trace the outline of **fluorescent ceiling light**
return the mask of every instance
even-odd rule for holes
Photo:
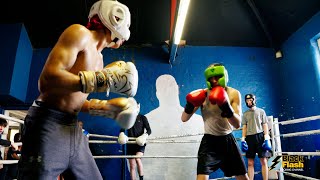
[[[174,37],[174,44],[179,44],[181,38],[184,25],[190,1],[191,0],[180,0],[178,12],[178,15],[175,28]]]

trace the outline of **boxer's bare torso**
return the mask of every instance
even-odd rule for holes
[[[50,53],[41,74],[38,82],[40,94],[37,100],[42,101],[48,106],[61,111],[73,114],[77,113],[82,109],[86,110],[84,108],[88,94],[81,92],[82,88],[79,76],[78,75],[79,71],[95,71],[103,69],[103,58],[101,52],[111,41],[110,35],[110,31],[106,29],[91,31],[82,25],[76,24],[70,26],[63,32],[58,41]],[[119,48],[115,45],[116,47],[111,48]]]

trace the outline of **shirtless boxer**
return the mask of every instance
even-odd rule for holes
[[[23,144],[22,155],[19,164],[19,179],[57,180],[58,175],[67,170],[71,171],[75,178],[79,180],[95,179],[100,180],[102,177],[89,149],[87,141],[83,135],[81,127],[77,125],[77,115],[80,111],[113,119],[118,122],[121,127],[127,129],[133,125],[139,112],[139,106],[133,97],[136,93],[138,84],[138,73],[133,63],[121,61],[114,62],[104,67],[102,52],[104,48],[118,49],[130,36],[130,12],[126,6],[114,0],[100,0],[92,5],[89,15],[89,21],[86,27],[79,24],[70,25],[61,35],[49,55],[39,78],[39,87],[40,95],[29,109],[25,120],[22,140]],[[101,100],[95,99],[87,100],[88,95],[93,92],[116,93],[129,96],[129,98],[123,97],[107,100]]]

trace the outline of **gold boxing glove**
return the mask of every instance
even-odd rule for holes
[[[101,71],[80,71],[79,74],[82,86],[82,92],[86,93],[99,92],[106,92],[108,97],[109,92],[125,95],[132,97],[136,94],[138,86],[138,74],[137,70],[135,66],[132,62],[116,61],[104,67]]]
[[[101,116],[109,118],[116,120],[120,127],[124,129],[128,129],[132,127],[134,124],[136,120],[137,115],[138,115],[140,110],[140,106],[133,97],[128,98],[121,97],[108,100],[91,99],[89,102],[89,114],[96,116]]]

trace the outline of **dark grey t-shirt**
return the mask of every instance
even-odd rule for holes
[[[257,107],[253,110],[249,109],[248,110],[244,112],[242,120],[242,126],[245,125],[247,126],[247,131],[246,135],[252,135],[263,132],[263,124],[267,123],[267,117],[265,111],[262,109]]]

